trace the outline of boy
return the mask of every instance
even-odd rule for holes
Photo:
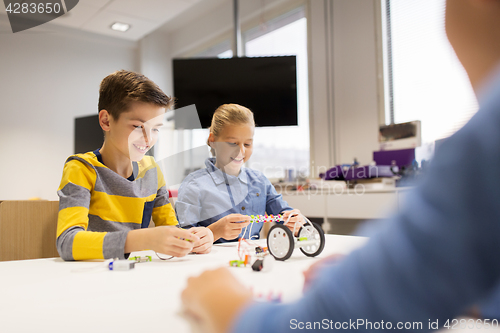
[[[109,75],[101,81],[99,101],[99,123],[105,134],[103,146],[95,151],[71,156],[66,161],[58,194],[60,198],[57,233],[57,248],[60,255],[64,260],[83,260],[92,259],[125,258],[129,252],[149,249],[165,254],[180,257],[192,252],[205,253],[210,252],[213,236],[207,228],[193,228],[188,231],[175,227],[178,223],[173,209],[168,199],[168,191],[160,169],[152,157],[143,155],[156,143],[159,129],[165,112],[173,106],[173,99],[164,94],[158,86],[144,76],[133,72],[121,70]],[[151,216],[157,228],[148,228]]]
[[[497,169],[500,162],[500,0],[447,0],[446,29],[449,40],[468,74],[482,109],[467,124],[443,144],[440,154],[436,155],[424,180],[412,193],[410,205],[393,217],[379,233],[371,237],[366,246],[352,253],[336,265],[328,264],[318,273],[312,268],[306,275],[306,281],[312,276],[318,276],[299,302],[280,305],[264,304],[252,305],[252,295],[225,269],[206,272],[199,277],[190,279],[182,295],[186,311],[202,321],[202,326],[216,332],[288,332],[297,328],[296,322],[322,323],[338,323],[362,331],[374,330],[379,323],[377,331],[403,328],[405,323],[421,323],[419,330],[428,331],[459,315],[474,303],[493,293],[500,284],[500,266],[497,259],[500,254],[500,207],[497,202],[500,195],[500,177]],[[469,328],[490,327],[475,320],[466,322]],[[358,320],[373,324],[357,326]]]

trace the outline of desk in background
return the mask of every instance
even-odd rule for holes
[[[353,224],[352,230],[361,221],[373,219],[382,219],[395,212],[401,210],[412,188],[410,187],[397,188],[384,190],[373,190],[357,191],[353,189],[343,189],[339,187],[328,190],[281,191],[283,198],[291,207],[299,209],[304,215],[310,218],[318,218],[322,219],[324,232],[342,233],[342,227],[332,231],[330,222],[335,221],[340,221],[344,223],[348,221]]]

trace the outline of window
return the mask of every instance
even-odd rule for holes
[[[305,176],[308,175],[310,157],[309,132],[308,68],[307,63],[307,24],[303,8],[301,7],[251,30],[245,32],[243,38],[245,45],[245,54],[250,57],[261,56],[296,55],[297,61],[298,122],[298,126],[288,126],[256,128],[254,139],[254,149],[253,156],[249,163],[249,167],[262,171],[269,178],[284,178],[286,169],[292,169],[298,174]]]
[[[227,39],[222,42],[194,55],[193,57],[198,58],[208,58],[212,57],[225,58],[229,58],[233,55],[231,47],[231,43],[229,39]]]
[[[456,56],[446,37],[444,21],[445,0],[420,0],[416,1],[386,0],[382,11],[386,38],[384,59],[386,74],[386,123],[399,123],[421,119],[423,144],[447,137],[463,126],[479,108],[466,73]]]
[[[298,126],[264,127],[255,129],[254,146],[253,155],[247,166],[263,172],[269,178],[284,178],[286,170],[294,169],[296,175],[307,175],[309,171],[309,112],[307,58],[307,27],[304,10],[302,6],[296,9],[247,31],[243,32],[243,40],[245,51],[245,56],[251,57],[262,56],[297,55]],[[194,55],[194,57],[232,57],[231,45],[229,39]],[[208,136],[208,129],[184,131],[183,142],[191,147],[197,147],[206,144]]]

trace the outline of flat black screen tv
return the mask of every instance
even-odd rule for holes
[[[190,105],[195,104],[203,128],[210,128],[211,118],[216,108],[222,104],[231,103],[243,105],[253,111],[257,126],[286,126],[297,125],[297,89],[296,56],[280,56],[276,57],[246,57],[222,59],[218,58],[173,59],[173,81],[174,95],[177,100],[176,109]]]
[[[97,114],[95,115],[87,116],[75,118],[74,127],[75,132],[74,143],[74,153],[84,153],[98,149],[102,147],[104,135],[102,130],[99,124],[99,119]]]
[[[102,129],[99,124],[99,117],[96,113],[95,115],[85,116],[75,118],[74,125],[74,150],[75,154],[84,153],[98,149],[102,147],[104,140],[104,134]],[[154,156],[154,146],[145,154],[150,156]]]

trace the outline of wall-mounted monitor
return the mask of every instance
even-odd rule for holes
[[[99,149],[103,146],[104,138],[104,134],[102,129],[99,123],[99,116],[97,114],[93,115],[80,117],[75,118],[74,127],[74,153],[84,153],[98,149]],[[154,146],[145,154],[150,156],[154,156]]]
[[[215,58],[173,59],[173,79],[174,95],[177,99],[176,108],[195,104],[203,128],[209,128],[214,110],[222,104],[233,103],[243,105],[253,111],[257,126],[289,126],[298,124],[297,103],[297,89],[296,56],[281,56],[277,57],[247,57],[223,59]]]
[[[99,124],[99,119],[97,114],[95,115],[87,116],[75,118],[74,128],[75,132],[74,145],[74,153],[85,153],[102,147],[104,135],[102,130]]]

